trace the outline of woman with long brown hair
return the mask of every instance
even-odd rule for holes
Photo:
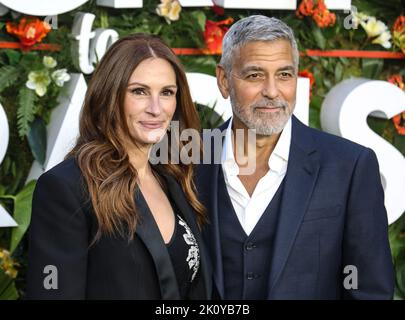
[[[209,268],[199,230],[205,222],[204,209],[196,196],[192,180],[193,170],[191,165],[171,163],[170,148],[168,163],[151,164],[149,160],[152,147],[167,133],[170,137],[169,125],[172,120],[178,121],[180,130],[188,128],[199,130],[199,119],[189,91],[184,71],[174,52],[157,37],[143,34],[134,34],[120,39],[111,46],[98,64],[89,84],[80,120],[80,134],[75,146],[63,162],[42,175],[39,179],[34,193],[31,224],[29,234],[29,253],[27,287],[27,297],[36,299],[207,299],[211,289]],[[179,151],[184,142],[174,139]]]

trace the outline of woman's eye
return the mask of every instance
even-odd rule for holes
[[[146,92],[144,88],[135,88],[131,90],[132,93],[136,95],[146,95]]]
[[[173,90],[167,89],[168,90],[164,90],[162,93],[163,96],[171,96],[175,95],[175,92]]]

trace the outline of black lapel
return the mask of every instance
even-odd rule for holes
[[[290,150],[287,170],[286,174],[282,200],[279,215],[278,227],[274,244],[274,249],[271,267],[269,296],[284,268],[298,231],[300,227],[303,217],[308,207],[312,192],[317,179],[320,166],[318,155],[315,149],[315,145],[311,130],[300,122],[293,115],[292,120],[292,133]]]
[[[142,194],[138,188],[135,194],[135,201],[138,211],[141,216],[141,220],[136,229],[136,233],[143,242],[151,255],[155,265],[160,286],[161,295],[163,300],[175,300],[180,299],[180,295],[178,287],[177,281],[170,257],[163,240],[157,225]]]
[[[199,246],[201,259],[201,270],[204,281],[206,297],[210,299],[212,289],[210,263],[209,265],[208,260],[207,253],[204,246],[196,220],[195,212],[194,211],[186,198],[182,189],[178,182],[171,176],[167,175],[163,175],[167,183],[168,190],[171,197],[182,214],[188,225],[192,231],[194,235]]]

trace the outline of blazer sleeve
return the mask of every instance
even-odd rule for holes
[[[70,186],[67,180],[62,176],[53,174],[52,170],[42,175],[38,181],[33,195],[31,225],[29,231],[28,263],[27,274],[27,299],[84,299],[86,295],[86,281],[87,255],[89,243],[88,238],[88,223],[80,202],[77,186]]]
[[[344,299],[392,299],[394,290],[394,271],[388,237],[388,228],[387,215],[384,203],[384,193],[381,182],[378,163],[375,153],[370,149],[366,148],[360,153],[352,178],[348,203],[343,242],[343,268],[349,266],[343,276],[347,283],[351,284],[347,290],[344,284],[342,295]],[[352,278],[357,276],[357,290],[355,286],[356,280]],[[352,271],[357,269],[357,275]]]

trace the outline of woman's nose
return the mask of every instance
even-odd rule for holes
[[[161,112],[160,98],[159,96],[153,97],[155,96],[151,96],[146,111],[147,112],[155,116],[158,116]]]

